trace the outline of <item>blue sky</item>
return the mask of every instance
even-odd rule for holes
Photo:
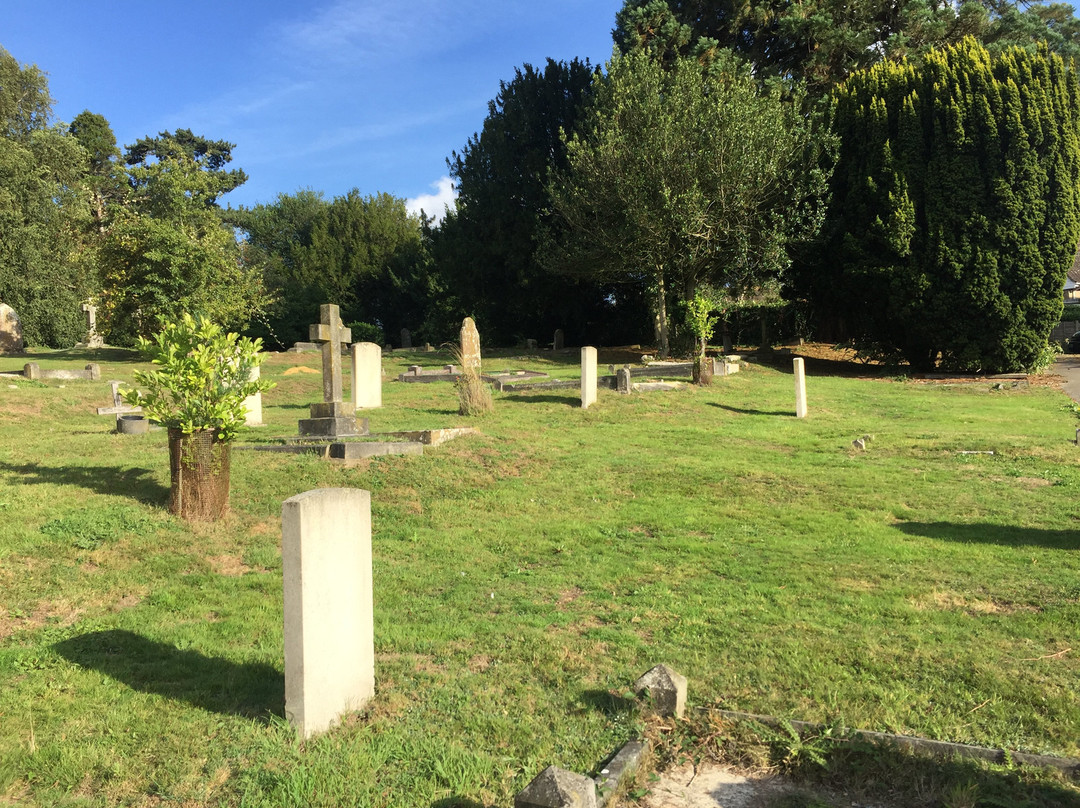
[[[357,187],[363,195],[386,192],[442,211],[443,201],[430,198],[446,191],[446,158],[480,128],[500,80],[512,79],[514,67],[580,57],[601,64],[611,57],[611,29],[622,0],[313,0],[206,0],[91,3],[86,0],[4,0],[0,44],[22,64],[34,64],[48,73],[57,118],[68,122],[84,108],[107,117],[122,147],[145,135],[180,128],[236,143],[233,164],[248,172],[248,182],[222,200],[234,206],[273,201],[277,194],[310,187],[332,197]]]

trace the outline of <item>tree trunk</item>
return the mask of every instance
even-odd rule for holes
[[[660,359],[667,359],[670,355],[669,332],[666,307],[666,290],[662,271],[657,271],[656,294],[654,301],[654,334],[658,352]]]

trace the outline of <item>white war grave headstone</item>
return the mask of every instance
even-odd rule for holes
[[[795,387],[796,401],[796,418],[804,418],[808,414],[807,405],[805,375],[803,358],[798,357],[793,360],[794,366]]]
[[[374,694],[374,645],[370,492],[358,489],[337,488],[312,490],[285,500],[282,512],[282,546],[284,605],[285,716],[304,739],[328,729],[346,712],[361,709]]]
[[[382,368],[381,364],[382,350],[376,343],[361,342],[351,345],[352,361],[352,375],[351,386],[353,407],[359,409],[378,408],[382,406]]]
[[[595,347],[586,346],[581,348],[581,407],[586,409],[597,401],[598,372],[597,367],[597,351]]]

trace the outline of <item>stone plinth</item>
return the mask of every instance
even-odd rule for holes
[[[378,408],[382,406],[382,368],[381,364],[382,350],[377,344],[364,342],[351,345],[352,370],[351,389],[352,402],[355,409]]]
[[[597,351],[595,347],[586,346],[581,348],[581,407],[586,409],[597,401]]]
[[[374,660],[370,492],[358,489],[319,489],[294,496],[284,502],[282,514],[284,607],[285,715],[303,738],[327,730],[346,712],[361,709],[374,693]]]

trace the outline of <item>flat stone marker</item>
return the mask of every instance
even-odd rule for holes
[[[639,696],[647,692],[655,703],[656,711],[660,716],[673,716],[681,718],[684,714],[687,688],[687,681],[685,677],[677,673],[666,665],[661,664],[654,667],[640,677],[632,687],[633,692]]]
[[[382,350],[376,343],[362,342],[351,345],[352,359],[352,371],[351,390],[353,406],[358,409],[378,408],[382,406],[382,368],[381,364]]]
[[[479,374],[481,367],[481,361],[480,338],[475,323],[471,317],[466,317],[463,321],[460,333],[460,342],[463,370],[473,369]]]
[[[253,395],[246,398],[243,403],[245,408],[245,425],[253,427],[263,425],[262,416],[262,395],[260,390]],[[261,368],[257,366],[250,369],[249,381],[253,382],[258,381],[261,377]]]
[[[329,728],[346,712],[361,709],[374,694],[374,649],[370,493],[364,489],[317,489],[291,497],[282,504],[282,545],[284,600],[285,716],[304,739]]]
[[[581,407],[586,409],[597,401],[597,348],[589,346],[581,347]]]
[[[597,803],[595,782],[590,778],[553,766],[549,766],[539,774],[520,792],[515,796],[514,808],[596,808]]]
[[[21,321],[13,308],[6,304],[0,302],[0,354],[9,353],[23,353],[25,346]]]
[[[403,328],[400,333],[400,337],[402,349],[407,350],[412,349],[411,333],[409,329]]]
[[[802,418],[806,417],[808,411],[807,406],[804,361],[802,357],[797,357],[793,360],[794,366],[795,389],[796,403],[796,418]]]
[[[565,338],[564,337],[564,333],[562,329],[558,329],[554,332],[553,341],[553,350],[557,351],[559,350],[563,350]]]

